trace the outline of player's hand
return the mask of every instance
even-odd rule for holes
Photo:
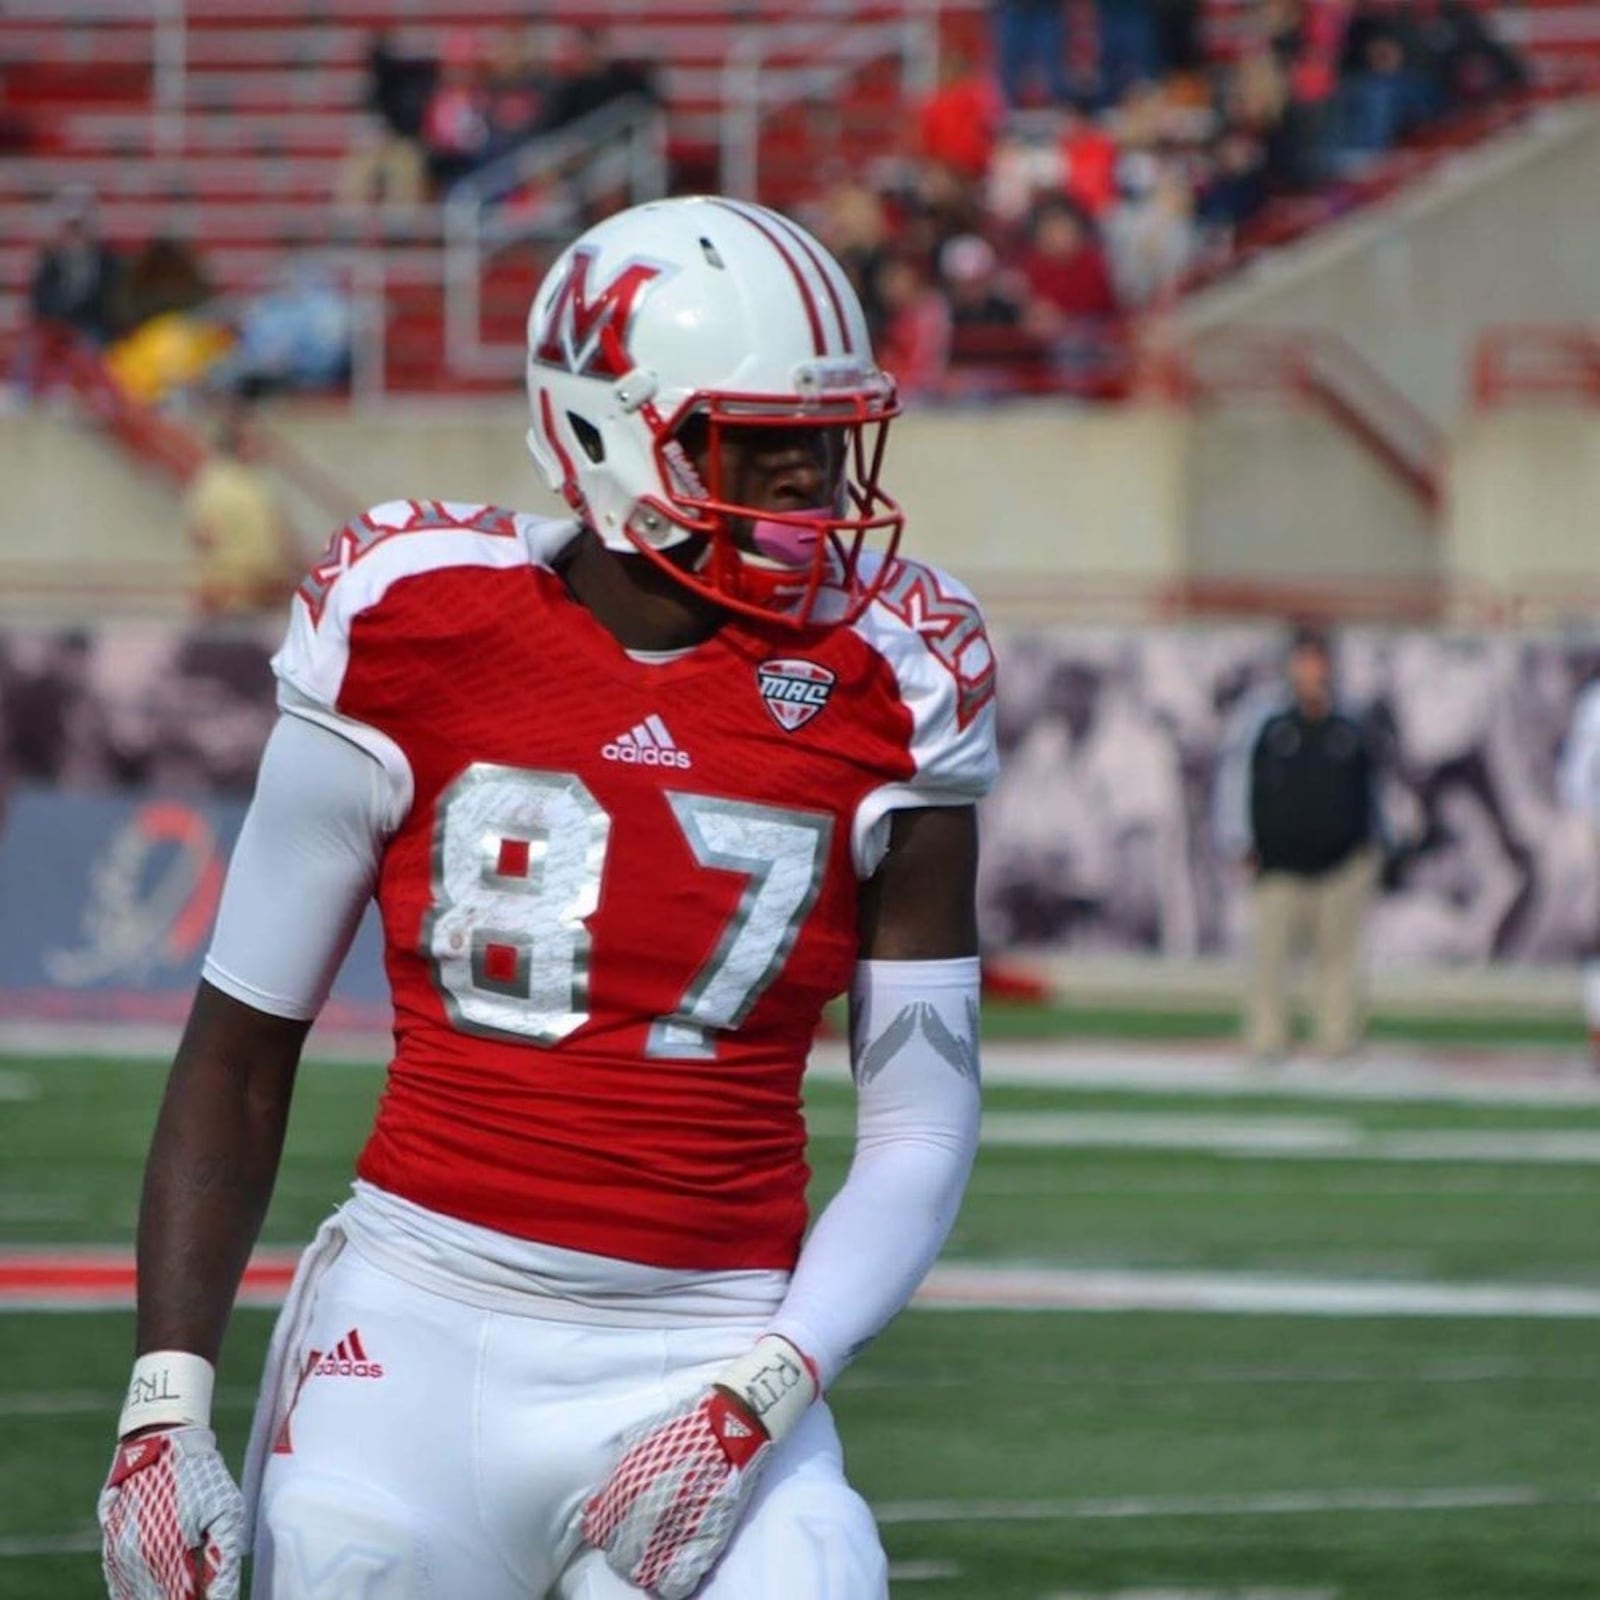
[[[208,1428],[185,1426],[150,1431],[119,1442],[98,1506],[104,1575],[110,1600],[239,1600],[245,1503],[216,1448],[215,1434]]]
[[[584,1506],[582,1529],[585,1540],[604,1551],[610,1566],[634,1585],[666,1600],[685,1600],[697,1590],[726,1547],[775,1442],[789,1432],[819,1392],[814,1367],[789,1341],[769,1335],[698,1395],[638,1425],[623,1436],[620,1456],[608,1479]]]

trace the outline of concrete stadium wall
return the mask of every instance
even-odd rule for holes
[[[907,415],[892,439],[889,480],[910,514],[907,550],[964,574],[992,600],[1044,601],[1086,593],[1127,594],[1182,576],[1276,580],[1404,578],[1445,571],[1475,584],[1505,585],[1594,570],[1600,543],[1600,418],[1593,412],[1552,410],[1487,413],[1463,424],[1452,451],[1450,511],[1442,535],[1386,468],[1318,413],[1285,407],[1233,405],[1191,413],[1160,406],[1091,411],[1031,405]],[[182,611],[189,564],[176,492],[68,419],[33,414],[0,420],[0,610],[14,614],[48,602],[64,568],[138,590],[140,610]],[[377,413],[284,407],[269,417],[274,430],[347,492],[350,511],[396,496],[484,499],[560,515],[521,447],[522,409],[514,403],[449,402]],[[303,497],[290,494],[290,509],[309,556],[320,547],[331,518]]]
[[[1445,533],[1445,565],[1451,577],[1494,587],[1515,584],[1538,586],[1570,581],[1575,592],[1593,598],[1600,593],[1600,409],[1529,407],[1481,413],[1468,419],[1454,440],[1450,468],[1450,504]]]
[[[1192,577],[1300,580],[1413,578],[1438,572],[1442,548],[1432,513],[1371,453],[1316,412],[1285,405],[1238,404],[1197,413],[1192,420],[1186,502],[1186,569]]]
[[[121,579],[156,589],[169,584],[181,589],[189,562],[176,512],[177,499],[161,478],[136,466],[83,427],[67,419],[37,414],[0,417],[0,572],[0,597],[9,602],[15,589],[37,585],[48,587],[78,567],[115,569]]]

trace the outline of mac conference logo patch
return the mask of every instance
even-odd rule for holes
[[[788,732],[794,732],[812,719],[826,706],[836,681],[836,673],[813,662],[796,658],[776,658],[760,663],[757,668],[758,686],[766,708],[778,725]]]

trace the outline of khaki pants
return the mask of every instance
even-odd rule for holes
[[[1362,934],[1366,910],[1377,880],[1378,852],[1366,847],[1333,871],[1314,878],[1279,872],[1264,873],[1253,888],[1254,958],[1246,1030],[1248,1048],[1259,1057],[1284,1055],[1290,1043],[1289,991],[1292,967],[1300,945],[1310,945],[1315,1048],[1329,1057],[1344,1055],[1356,1047],[1364,1031],[1366,998],[1361,966]]]

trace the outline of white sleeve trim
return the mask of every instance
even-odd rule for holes
[[[864,882],[879,869],[887,853],[890,840],[889,822],[894,811],[919,808],[968,806],[975,804],[979,796],[970,790],[958,789],[921,788],[908,783],[883,785],[868,793],[858,805],[852,824],[851,849],[856,875]]]
[[[389,790],[385,804],[386,832],[393,834],[409,811],[414,795],[414,777],[408,760],[398,743],[377,728],[328,708],[311,699],[286,680],[280,680],[276,697],[281,711],[327,730],[362,750],[376,761],[384,774]]]
[[[313,1019],[326,1000],[373,891],[383,851],[396,823],[394,777],[363,745],[317,720],[296,713],[279,718],[264,752],[255,794],[230,861],[213,940],[201,972],[206,981],[243,1003],[268,1014],[296,1020]]]
[[[858,1090],[856,1150],[849,1174],[805,1241],[789,1289],[768,1331],[786,1337],[817,1364],[824,1387],[907,1305],[941,1249],[956,1217],[978,1142],[981,1109],[978,1027],[980,961],[972,957],[940,961],[862,961],[852,988],[852,1063]]]

